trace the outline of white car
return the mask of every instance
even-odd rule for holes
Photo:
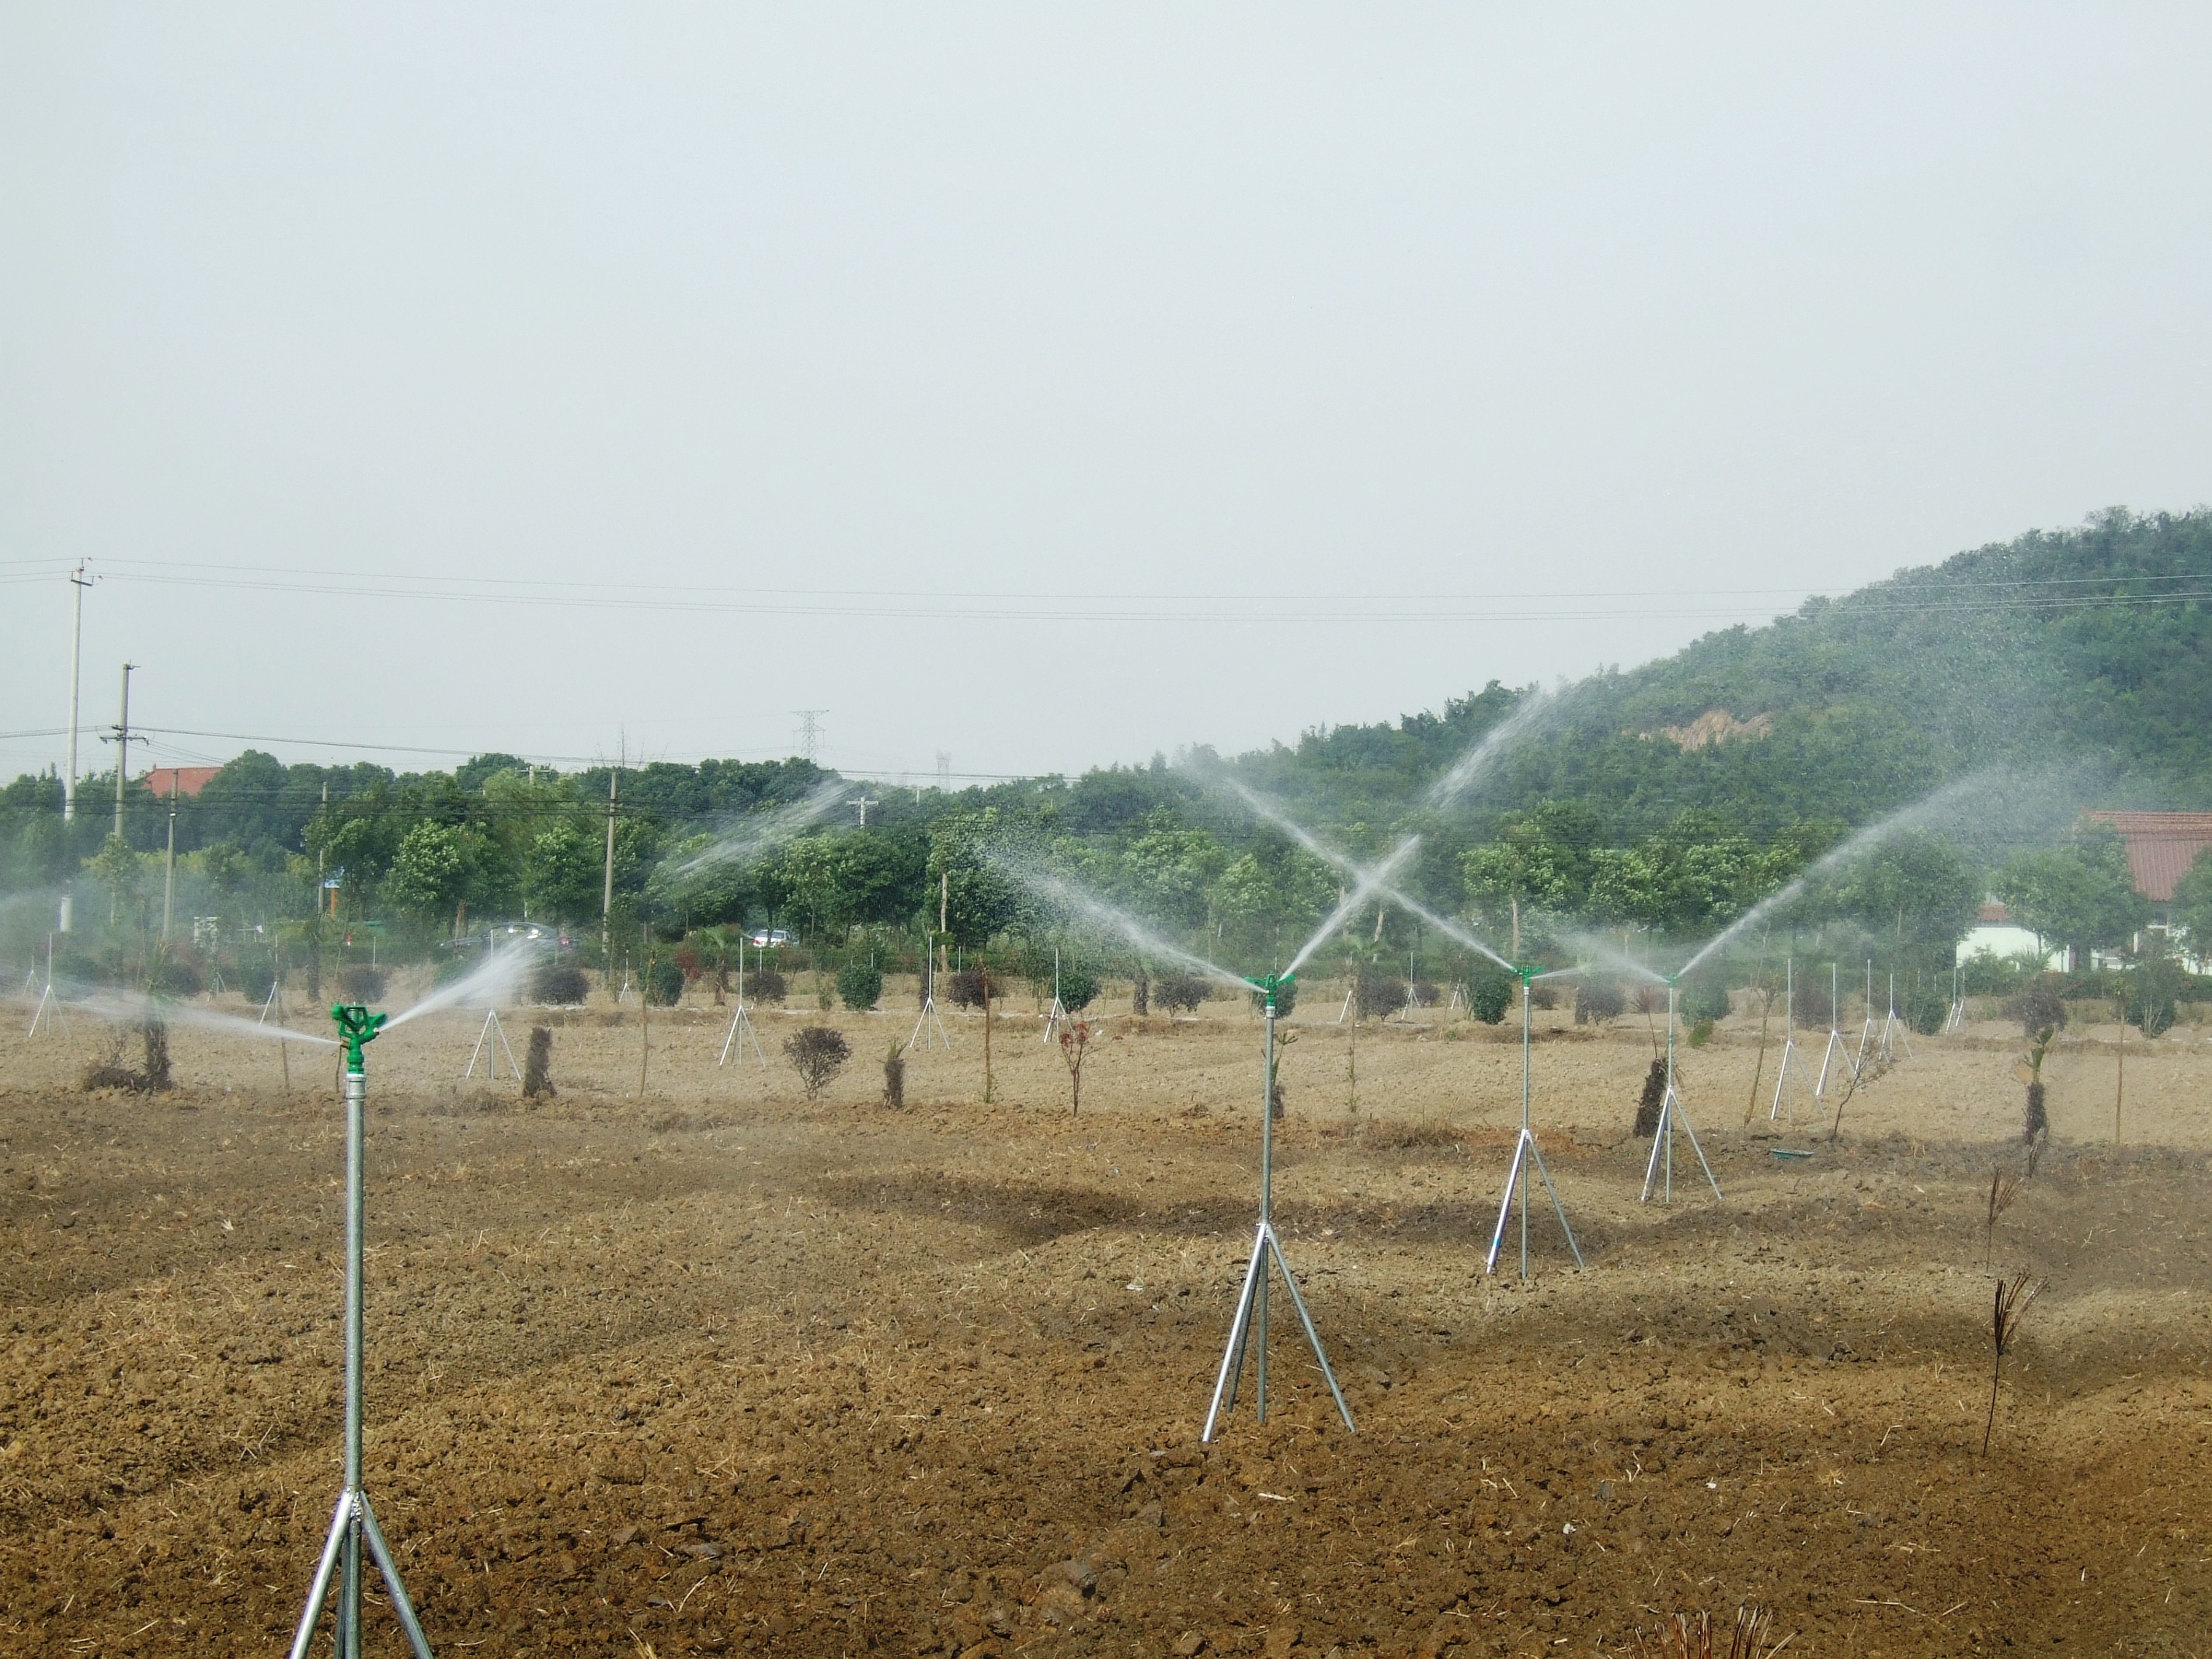
[[[764,929],[755,932],[750,937],[750,943],[758,949],[786,947],[790,944],[790,939],[787,931],[782,929]]]

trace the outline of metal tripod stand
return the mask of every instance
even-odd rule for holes
[[[940,1046],[949,1052],[951,1046],[935,1003],[933,991],[936,966],[934,956],[925,956],[923,972],[923,1000],[915,1025],[902,1053],[912,1053],[918,1043],[925,1054]]]
[[[1354,1422],[1289,1264],[1285,1258],[1272,1219],[1272,1130],[1276,1060],[1275,993],[1291,981],[1288,975],[1250,981],[1264,994],[1265,1068],[1263,1074],[1261,1205],[1255,1239],[1200,1440],[1210,1443],[1220,1417],[1235,1404],[1249,1339],[1254,1358],[1255,1420],[1264,1425],[1267,1413],[1267,1351],[1269,1262],[1279,1271],[1346,1429],[1357,1431]]]
[[[1785,959],[1785,1043],[1778,1071],[1775,1089],[1770,1109],[1770,1122],[1782,1115],[1784,1093],[1793,1060],[1802,1071],[1807,1066],[1795,1042],[1794,1012],[1794,957]],[[1790,1104],[1789,1122],[1794,1127],[1795,1097]]]
[[[1665,1088],[1641,1200],[1649,1202],[1656,1178],[1662,1182],[1662,1202],[1670,1202],[1674,1133],[1678,1126],[1686,1136],[1717,1200],[1723,1196],[1691,1123],[1676,1080],[1674,1062],[1677,985],[1674,976],[1666,980],[1668,991],[1668,1012]]]
[[[363,1146],[366,1086],[362,1047],[375,1037],[386,1018],[356,1006],[335,1005],[331,1010],[344,1045],[344,1097],[347,1117],[347,1158],[343,1487],[290,1652],[291,1659],[305,1659],[335,1577],[337,1580],[338,1601],[334,1632],[337,1659],[361,1659],[362,1553],[365,1545],[381,1575],[391,1604],[418,1659],[432,1659],[432,1654],[362,1482],[363,1364],[364,1191]]]
[[[766,1070],[767,1063],[758,1039],[755,1023],[750,1018],[744,998],[744,979],[743,963],[743,944],[741,940],[738,956],[735,1011],[718,1060],[718,1067],[726,1064],[733,1046],[737,1048],[741,1060],[744,1045],[749,1041],[761,1066]]]
[[[488,1010],[486,1018],[464,1074],[464,1081],[471,1077],[479,1055],[483,1056],[487,1064],[489,1080],[496,1081],[499,1054],[504,1050],[513,1077],[520,1079],[521,1069],[516,1062],[495,1007]]]
[[[1516,1190],[1520,1193],[1520,1275],[1525,1281],[1528,1277],[1528,1168],[1532,1164],[1542,1181],[1577,1267],[1587,1266],[1568,1222],[1563,1205],[1544,1164],[1530,1123],[1532,1086],[1531,1054],[1531,981],[1538,970],[1520,966],[1514,970],[1522,983],[1523,1025],[1521,1125],[1504,1195],[1486,1260],[1486,1272],[1493,1274]]]

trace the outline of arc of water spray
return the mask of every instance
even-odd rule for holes
[[[161,1001],[145,996],[126,997],[94,995],[71,1005],[94,1017],[132,1023],[155,1018],[166,1024],[197,1028],[264,1041],[296,1042],[337,1047],[336,1040],[276,1024],[264,1024],[216,1010]]]
[[[1698,951],[1676,975],[1686,974],[1741,933],[1756,925],[1776,908],[1799,896],[1814,878],[1838,867],[1862,852],[1903,830],[1916,826],[1966,795],[1989,787],[1996,775],[1984,770],[1946,786],[1884,819],[1860,830],[1818,860],[1785,885],[1757,903]]]
[[[1509,714],[1474,744],[1467,753],[1431,786],[1425,802],[1434,811],[1451,805],[1496,759],[1499,753],[1550,712],[1554,702],[1553,695],[1539,685],[1525,694]]]
[[[821,784],[799,800],[742,817],[708,846],[675,862],[669,874],[679,882],[733,862],[751,862],[793,838],[851,796],[854,785],[840,779]]]
[[[1144,952],[1179,963],[1200,975],[1246,991],[1251,988],[1249,981],[1187,950],[1159,938],[1137,919],[1059,877],[1017,859],[987,849],[983,857],[1001,872],[1038,896],[1116,933]]]
[[[1295,973],[1304,962],[1343,925],[1358,908],[1386,888],[1389,882],[1419,845],[1419,835],[1407,837],[1382,860],[1356,875],[1351,890],[1282,970],[1285,974]]]
[[[1260,793],[1235,779],[1220,780],[1239,797],[1254,813],[1293,837],[1308,852],[1361,884],[1377,874],[1328,846]],[[1463,927],[1434,913],[1384,880],[1376,880],[1367,890],[1403,908],[1439,932],[1512,972],[1516,966]]]
[[[386,1029],[396,1028],[416,1018],[453,1006],[480,1000],[496,1001],[513,993],[524,971],[538,961],[544,948],[534,943],[526,942],[503,948],[495,948],[485,962],[451,983],[437,989],[390,1020]]]

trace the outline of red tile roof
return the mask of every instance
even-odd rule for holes
[[[2155,902],[2171,902],[2178,880],[2189,871],[2201,850],[2212,846],[2212,813],[2097,810],[2084,814],[2090,820],[2111,826],[2123,836],[2133,882],[2140,893]]]
[[[173,792],[184,798],[196,797],[221,769],[215,766],[194,767],[152,768],[144,775],[144,781],[157,798],[167,799]]]

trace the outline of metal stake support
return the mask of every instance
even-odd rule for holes
[[[750,1016],[744,994],[743,945],[740,942],[735,1011],[718,1060],[718,1067],[726,1064],[733,1046],[737,1048],[741,1060],[745,1043],[749,1042],[762,1068],[767,1069],[767,1062],[759,1042],[755,1023]]]
[[[1838,996],[1836,963],[1832,963],[1831,1033],[1814,1091],[1814,1098],[1825,1112],[1826,1106],[1826,1086],[1832,1066],[1838,1079],[1848,1072],[1856,1082],[1857,1068],[1852,1060],[1849,1046],[1841,1036],[1837,1020]]]
[[[1795,1042],[1794,1029],[1794,958],[1787,958],[1785,965],[1785,1005],[1786,1037],[1770,1109],[1770,1122],[1782,1115],[1784,1092],[1792,1061],[1796,1061],[1801,1071],[1807,1066]],[[1788,1121],[1794,1127],[1795,1097],[1789,1107]]]
[[[1486,1261],[1486,1272],[1493,1275],[1516,1191],[1520,1196],[1520,1276],[1528,1279],[1528,1171],[1531,1164],[1542,1181],[1577,1268],[1587,1267],[1543,1159],[1531,1126],[1532,1072],[1531,1062],[1531,981],[1536,970],[1523,967],[1515,970],[1521,979],[1523,994],[1523,1026],[1521,1126]]]
[[[1717,1200],[1723,1196],[1691,1123],[1675,1077],[1676,982],[1670,977],[1667,981],[1669,995],[1669,1012],[1666,1059],[1666,1087],[1640,1201],[1650,1201],[1656,1177],[1662,1181],[1662,1202],[1670,1202],[1674,1133],[1678,1124],[1687,1138]]]
[[[25,1040],[35,1037],[43,1022],[46,1021],[51,1008],[52,1020],[60,1024],[65,1036],[71,1035],[60,1000],[54,996],[52,979],[53,934],[49,932],[46,941],[46,965],[45,982]],[[31,979],[27,975],[27,991]]]
[[[366,1085],[361,1048],[376,1036],[385,1019],[361,1007],[337,1005],[331,1010],[345,1043],[344,1097],[347,1119],[346,1277],[344,1296],[345,1340],[345,1400],[343,1486],[290,1651],[290,1659],[305,1659],[335,1577],[338,1591],[334,1633],[337,1659],[361,1659],[361,1578],[364,1546],[380,1573],[392,1606],[418,1659],[433,1659],[431,1651],[362,1481],[364,1347],[363,1290],[365,1184],[363,1152]]]
[[[486,1060],[489,1080],[496,1081],[499,1054],[504,1050],[513,1076],[519,1080],[522,1072],[515,1060],[495,1008],[489,1009],[464,1075],[464,1081],[472,1076],[474,1066],[480,1054]]]
[[[1255,981],[1265,996],[1265,1064],[1261,1105],[1262,1146],[1261,1204],[1255,1238],[1201,1437],[1202,1443],[1212,1440],[1219,1419],[1235,1405],[1248,1344],[1254,1357],[1255,1421],[1265,1424],[1267,1413],[1267,1323],[1270,1260],[1280,1275],[1346,1429],[1357,1432],[1355,1424],[1272,1222],[1272,1151],[1273,1092],[1275,1077],[1275,991],[1283,980]]]

